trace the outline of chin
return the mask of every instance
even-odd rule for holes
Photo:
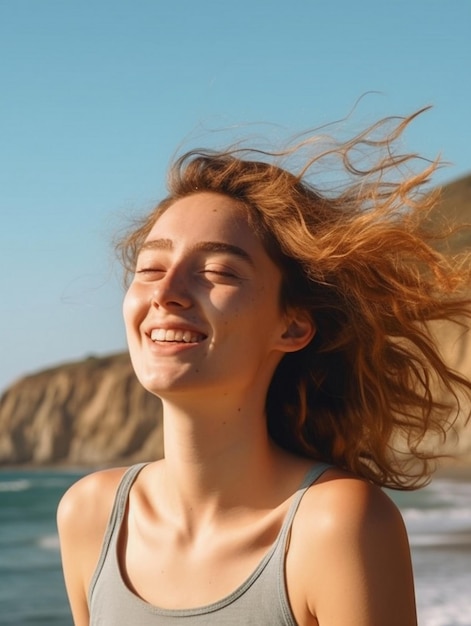
[[[188,376],[181,373],[177,375],[160,371],[158,373],[154,372],[142,373],[137,374],[140,383],[148,392],[158,397],[164,398],[168,395],[172,395],[176,393],[185,391],[191,388],[188,378]]]

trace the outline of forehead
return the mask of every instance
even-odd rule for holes
[[[175,240],[184,240],[201,241],[214,239],[223,241],[240,243],[244,242],[248,245],[261,245],[250,224],[248,211],[242,203],[222,194],[207,192],[200,192],[177,200],[168,207],[157,219],[153,225],[146,239],[148,241],[165,236]]]

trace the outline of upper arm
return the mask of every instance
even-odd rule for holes
[[[88,601],[87,597],[89,585],[98,560],[117,486],[123,470],[109,470],[89,475],[75,483],[64,495],[59,504],[57,514],[57,523],[60,541],[61,556],[65,582],[75,626],[88,626],[89,622]]]
[[[307,610],[315,618],[320,626],[337,626],[341,624],[357,626],[417,626],[412,569],[407,534],[399,511],[389,498],[378,488],[356,479],[339,479],[319,485],[323,490],[319,498],[311,497],[305,508],[300,525],[300,534],[304,539],[304,562],[298,550],[297,572],[300,572]],[[310,551],[307,559],[306,545]],[[315,502],[316,510],[311,509]],[[309,518],[316,521],[309,523]]]

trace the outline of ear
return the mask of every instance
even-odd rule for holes
[[[280,347],[283,352],[294,352],[300,350],[309,344],[315,335],[317,329],[314,321],[306,311],[300,310],[296,310],[287,315],[287,326],[280,339],[281,343]]]

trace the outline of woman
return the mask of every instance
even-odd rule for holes
[[[409,488],[427,479],[432,454],[422,444],[425,437],[450,427],[460,410],[459,398],[470,394],[471,384],[448,368],[434,345],[428,322],[466,317],[468,303],[459,290],[469,282],[462,265],[446,260],[431,248],[423,231],[424,215],[437,198],[416,193],[435,167],[395,184],[390,175],[414,157],[393,154],[394,143],[414,116],[400,121],[382,140],[374,135],[392,120],[385,120],[345,144],[333,145],[307,161],[300,173],[291,173],[273,161],[311,151],[318,144],[311,140],[260,162],[257,151],[196,152],[185,155],[172,167],[168,196],[120,246],[132,278],[123,305],[131,360],[141,384],[163,402],[165,459],[156,462],[94,473],[75,484],[61,500],[58,516],[64,572],[75,625],[234,624],[322,626],[411,626],[416,623],[410,554],[401,514],[379,487]],[[336,193],[321,193],[307,182],[312,166],[337,156],[353,180]],[[371,146],[377,162],[361,169],[352,158]]]

